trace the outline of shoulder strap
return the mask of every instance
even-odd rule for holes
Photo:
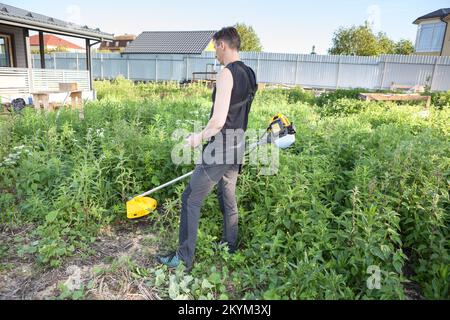
[[[248,84],[251,89],[251,91],[249,95],[242,101],[238,103],[232,105],[229,107],[239,107],[245,105],[253,100],[257,90],[257,86],[253,86],[247,71],[241,66],[238,64],[236,64],[244,73]]]
[[[257,86],[255,85],[254,87],[252,81],[251,82],[248,72],[239,64],[236,64],[244,73],[247,81],[252,92],[251,93],[253,96],[256,92]],[[253,74],[253,71],[252,72]]]
[[[248,119],[251,108],[251,105],[256,93],[257,87],[255,82],[255,86],[253,86],[247,71],[243,67],[238,64],[237,63],[238,66],[244,73],[251,91],[244,101],[232,106],[236,107],[239,105],[246,106],[246,110],[244,123],[246,128],[248,124]]]

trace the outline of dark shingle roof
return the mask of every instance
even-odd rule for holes
[[[415,20],[414,23],[416,24],[421,20],[436,18],[443,18],[450,14],[450,8],[443,8],[430,13],[420,17]]]
[[[97,38],[112,39],[112,34],[105,33],[97,29],[90,28],[87,26],[81,26],[54,18],[22,9],[12,6],[6,4],[0,3],[0,21],[7,21],[23,23],[23,24],[36,27],[39,29],[39,27],[53,30],[56,32],[72,33],[78,35],[90,38]]]
[[[136,54],[143,53],[150,54],[154,53],[167,54],[201,54],[209,44],[215,31],[156,31],[154,32],[144,32],[135,39],[124,51],[125,54]]]

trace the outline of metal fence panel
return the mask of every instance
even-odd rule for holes
[[[448,56],[444,56],[446,57],[441,57],[437,60],[435,68],[434,77],[432,80],[432,84],[430,85],[432,89],[432,90],[441,91],[449,90],[450,82],[450,57]]]
[[[392,83],[406,85],[420,85],[429,86],[434,90],[450,90],[450,57],[386,55],[375,57],[291,54],[275,53],[241,52],[241,59],[254,70],[260,83],[270,83],[294,85],[321,88],[347,88],[388,89]],[[111,79],[121,76],[132,80],[149,81],[178,81],[191,80],[193,72],[207,72],[213,70],[221,70],[216,61],[214,52],[205,52],[200,55],[175,55],[164,54],[122,55],[118,53],[99,53],[93,54],[93,73],[95,79]],[[46,69],[86,70],[86,62],[85,55],[74,53],[59,53],[46,56]],[[40,68],[40,55],[33,55],[33,67]]]

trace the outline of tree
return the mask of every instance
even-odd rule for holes
[[[385,33],[381,32],[380,31],[377,35],[377,44],[378,46],[377,55],[384,54],[393,54],[395,51],[395,42],[389,38],[388,37]]]
[[[410,54],[414,52],[414,48],[410,40],[401,40],[396,43],[385,34],[386,33],[380,32],[376,35],[367,21],[365,24],[361,26],[354,26],[347,28],[340,27],[334,34],[333,39],[333,46],[328,50],[329,54],[341,55],[374,56],[384,54]]]
[[[339,55],[341,54],[346,55],[350,55],[367,56],[378,55],[378,39],[373,33],[369,25],[367,23],[363,26],[353,26],[349,28],[345,28],[341,27],[335,33],[333,39],[333,47],[329,51],[330,54]]]
[[[262,50],[262,46],[260,42],[260,40],[253,28],[253,27],[245,25],[244,23],[237,23],[234,27],[236,28],[240,36],[241,40],[241,51],[250,51],[261,52]]]
[[[395,52],[396,54],[409,55],[414,53],[415,52],[415,48],[413,44],[410,40],[404,39],[402,39],[395,44]]]

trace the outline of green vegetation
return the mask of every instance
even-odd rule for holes
[[[242,23],[236,23],[234,26],[238,32],[240,36],[241,40],[241,51],[261,52],[263,48],[260,40],[257,34],[253,28],[252,26],[247,26],[246,24]]]
[[[328,50],[329,54],[338,55],[375,56],[385,54],[394,54],[409,55],[415,52],[413,43],[410,40],[402,39],[396,42],[389,38],[385,33],[381,32],[375,33],[369,23],[365,21],[365,24],[360,26],[352,26],[347,28],[343,27],[339,28],[334,34],[332,47]]]
[[[296,124],[298,130],[296,146],[280,153],[280,170],[276,176],[259,176],[259,167],[247,166],[239,180],[237,193],[240,212],[240,250],[232,256],[224,248],[211,245],[221,237],[222,217],[214,194],[206,200],[201,221],[195,267],[189,276],[178,270],[171,272],[162,267],[142,265],[132,260],[118,267],[128,269],[132,277],[142,279],[162,298],[229,299],[405,299],[404,282],[413,281],[419,285],[421,295],[428,299],[448,299],[450,278],[450,237],[448,231],[450,220],[449,186],[450,182],[450,112],[448,94],[436,94],[432,100],[436,105],[425,117],[420,106],[371,103],[355,100],[359,91],[340,91],[316,98],[313,94],[298,90],[259,90],[251,113],[250,126],[256,129],[264,128],[272,115],[283,112]],[[10,254],[30,255],[41,267],[60,267],[68,257],[89,256],[102,227],[131,224],[125,218],[125,204],[127,197],[149,189],[189,171],[193,166],[176,166],[171,162],[172,132],[180,127],[192,131],[192,121],[207,122],[210,109],[210,90],[201,86],[180,87],[175,84],[135,84],[119,79],[113,82],[96,83],[100,100],[86,105],[83,120],[75,112],[68,110],[45,114],[29,109],[0,121],[0,222],[2,226],[34,225],[29,235],[36,241],[22,246],[17,254],[0,245],[0,257]],[[160,203],[159,211],[150,217],[150,229],[160,247],[170,249],[176,247],[181,195],[184,187],[183,183],[154,195]],[[367,288],[370,265],[381,269],[381,288],[373,291]],[[81,290],[72,293],[63,288],[59,299],[86,297],[84,290],[90,286],[85,283]]]

